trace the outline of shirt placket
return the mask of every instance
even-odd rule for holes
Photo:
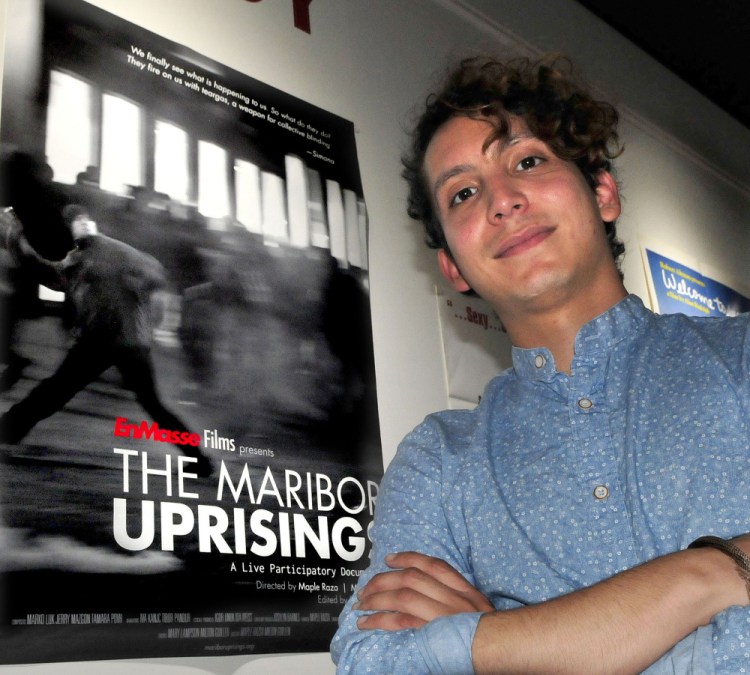
[[[610,407],[603,384],[606,358],[603,354],[601,359],[595,357],[577,360],[570,380],[567,405],[578,465],[578,484],[581,492],[580,498],[587,516],[585,528],[588,546],[584,561],[599,578],[605,568],[611,574],[632,563],[632,551],[628,543],[628,533],[626,509],[618,473],[616,443],[612,436]]]

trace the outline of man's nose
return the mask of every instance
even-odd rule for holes
[[[528,206],[528,200],[525,193],[513,179],[505,177],[498,177],[490,183],[488,194],[488,221],[498,224],[504,219],[523,212]]]

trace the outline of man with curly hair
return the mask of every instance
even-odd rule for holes
[[[372,535],[372,562],[341,617],[331,650],[341,672],[403,673],[538,672],[601,673],[736,673],[748,666],[750,567],[750,505],[746,499],[750,451],[750,317],[711,320],[654,315],[626,291],[617,263],[624,250],[614,227],[622,207],[610,163],[620,152],[614,107],[594,99],[573,77],[565,60],[502,62],[477,57],[462,63],[438,94],[431,96],[415,129],[404,173],[409,185],[409,214],[423,222],[428,245],[436,248],[440,271],[456,291],[479,294],[495,308],[513,344],[513,367],[491,380],[477,409],[433,414],[404,439],[383,480]]]

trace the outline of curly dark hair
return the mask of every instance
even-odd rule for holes
[[[576,164],[593,191],[598,184],[597,176],[601,170],[611,170],[611,160],[622,152],[616,129],[619,115],[611,104],[593,99],[575,79],[570,61],[565,57],[549,56],[535,62],[524,58],[501,63],[489,57],[466,58],[448,77],[441,91],[428,97],[424,111],[414,128],[411,137],[411,146],[401,159],[404,167],[402,174],[408,184],[408,215],[424,224],[426,244],[432,248],[441,248],[450,253],[441,224],[434,210],[423,169],[426,150],[435,133],[448,120],[459,115],[492,121],[496,130],[487,140],[485,148],[509,132],[511,115],[524,119],[531,133],[546,143],[558,157]],[[603,222],[613,257],[618,266],[624,251],[624,244],[617,238],[615,221]]]

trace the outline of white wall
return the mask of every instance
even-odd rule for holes
[[[444,63],[459,54],[484,50],[522,52],[565,51],[582,64],[591,82],[624,107],[623,136],[628,149],[618,164],[625,195],[625,211],[619,229],[631,251],[625,263],[626,283],[633,292],[647,294],[638,248],[638,236],[652,235],[750,285],[747,262],[750,252],[750,186],[750,133],[570,0],[313,0],[310,6],[312,34],[293,28],[291,0],[127,0],[90,0],[98,6],[260,80],[353,121],[371,229],[370,277],[380,412],[385,460],[389,461],[400,438],[429,412],[447,405],[435,296],[434,254],[423,247],[419,230],[404,214],[404,195],[399,160],[411,108],[420,101]],[[135,661],[0,668],[0,674],[113,675],[216,673],[332,673],[333,667],[327,654],[245,658],[141,659]]]

